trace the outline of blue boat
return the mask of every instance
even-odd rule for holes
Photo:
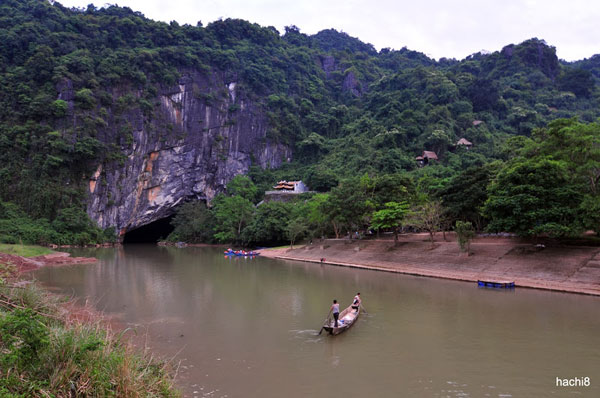
[[[260,253],[253,251],[245,251],[241,250],[235,251],[229,249],[223,252],[227,256],[234,256],[247,257],[252,256],[250,257],[258,256]]]
[[[482,280],[478,280],[478,286],[481,287],[503,288],[509,288],[507,289],[514,288],[515,286],[515,282],[513,281],[504,281]]]

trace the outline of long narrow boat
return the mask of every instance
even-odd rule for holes
[[[358,318],[360,314],[360,305],[358,310],[355,311],[350,305],[340,313],[338,321],[338,327],[334,327],[334,321],[333,319],[326,321],[323,326],[323,330],[327,331],[329,334],[334,335],[340,334],[350,328]]]

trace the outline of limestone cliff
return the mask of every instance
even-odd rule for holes
[[[210,201],[236,174],[245,173],[253,163],[264,167],[277,167],[291,158],[291,151],[287,146],[269,141],[267,137],[268,122],[263,105],[247,97],[235,81],[217,72],[204,73],[189,71],[182,74],[177,86],[165,89],[158,94],[156,109],[149,116],[137,107],[132,108],[125,116],[131,128],[129,139],[119,139],[121,155],[119,159],[99,164],[90,180],[87,212],[102,228],[115,227],[121,235],[128,231],[173,214],[175,207],[187,200],[198,199]],[[107,143],[116,141],[114,129],[109,128],[100,138]]]

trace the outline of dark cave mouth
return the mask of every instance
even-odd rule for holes
[[[123,240],[123,244],[142,243],[156,243],[161,240],[163,240],[175,229],[171,224],[174,215],[172,215],[167,217],[159,219],[155,221],[132,230],[125,233]]]

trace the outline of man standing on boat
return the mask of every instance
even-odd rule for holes
[[[334,299],[330,311],[332,311],[334,319],[334,327],[338,328],[339,309],[339,304],[336,299]]]
[[[360,292],[358,292],[354,298],[353,302],[352,307],[355,311],[356,312],[358,312],[359,308],[361,304]]]

